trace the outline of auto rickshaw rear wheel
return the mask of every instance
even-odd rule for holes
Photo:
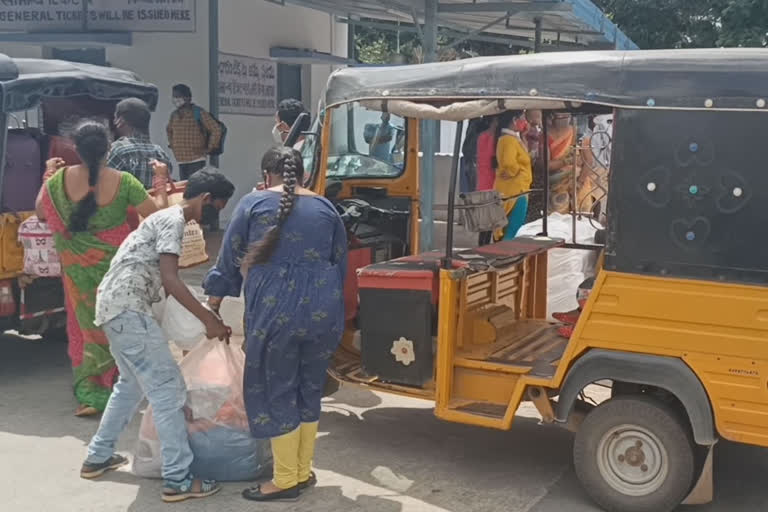
[[[597,503],[609,512],[671,512],[684,500],[692,487],[695,474],[695,449],[690,429],[686,421],[671,407],[650,397],[637,395],[631,396],[623,395],[605,402],[588,414],[576,435],[574,446],[574,463],[577,475],[586,491]]]

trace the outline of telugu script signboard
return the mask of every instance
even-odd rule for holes
[[[84,0],[0,0],[0,31],[54,32],[78,32],[84,29],[101,31],[194,32],[196,28],[196,0],[89,0],[87,7],[86,24],[83,23],[84,10],[83,5]]]
[[[218,71],[219,101],[219,113],[226,114],[264,116],[274,115],[277,109],[277,64],[270,60],[223,53],[220,53]]]

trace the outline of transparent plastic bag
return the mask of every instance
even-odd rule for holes
[[[183,359],[180,366],[187,386],[187,403],[185,409],[190,446],[195,457],[191,470],[194,474],[219,481],[250,481],[261,477],[271,466],[271,451],[269,440],[259,440],[251,437],[243,397],[244,354],[240,350],[216,340],[206,340]],[[148,408],[141,423],[133,464],[133,471],[137,476],[160,479],[162,462],[161,449],[150,408]]]

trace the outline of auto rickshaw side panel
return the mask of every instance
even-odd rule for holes
[[[706,390],[711,404],[717,431],[726,439],[768,447],[768,320],[768,291],[762,287],[658,278],[605,271],[597,282],[564,358],[565,365],[557,375],[556,384],[565,375],[566,369],[582,355],[593,349],[679,358],[694,372]]]

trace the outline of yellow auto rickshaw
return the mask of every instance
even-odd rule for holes
[[[122,99],[136,97],[144,100],[153,111],[157,103],[158,92],[155,86],[142,80],[131,71],[48,59],[14,59],[0,53],[0,332],[12,329],[24,334],[51,334],[55,337],[63,337],[66,315],[63,287],[60,277],[31,276],[24,273],[23,262],[24,250],[17,237],[20,223],[34,214],[35,199],[41,186],[46,160],[53,157],[63,158],[69,165],[80,163],[73,144],[65,135],[66,128],[81,118],[99,118],[109,123],[113,120],[115,105]]]
[[[329,79],[324,112],[303,149],[312,188],[337,204],[349,227],[350,263],[346,288],[347,330],[330,372],[340,382],[434,401],[436,417],[473,426],[510,430],[521,402],[533,402],[545,422],[574,430],[574,469],[588,494],[606,510],[626,512],[669,512],[682,503],[706,503],[712,499],[712,450],[719,439],[768,447],[768,249],[762,229],[768,222],[768,182],[762,150],[768,125],[768,49],[711,50],[553,53],[485,58],[393,68],[351,68],[338,71]],[[577,243],[548,236],[546,221],[540,234],[463,250],[452,247],[458,161],[463,121],[515,109],[541,109],[547,115],[613,115],[605,245]],[[419,251],[419,233],[420,203],[420,123],[423,119],[458,122],[448,201],[448,247],[442,252]],[[594,287],[569,339],[559,336],[547,310],[548,252],[562,248],[603,252]],[[594,405],[587,396],[595,383],[611,388],[605,399]],[[542,191],[548,205],[551,173],[545,164]],[[384,133],[374,148],[369,142],[373,133]]]

